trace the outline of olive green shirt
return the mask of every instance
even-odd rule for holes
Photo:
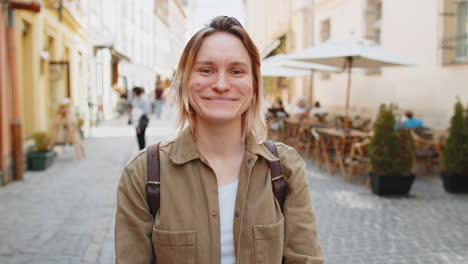
[[[117,191],[117,204],[115,236],[116,263],[125,264],[151,263],[153,256],[152,252],[154,246],[158,264],[175,263],[179,264],[188,263],[219,264],[221,258],[220,227],[217,178],[209,163],[199,152],[189,129],[185,129],[174,141],[160,143],[161,202],[159,210],[154,221],[147,204],[145,189],[147,178],[146,150],[141,151],[138,155],[125,164]],[[283,256],[286,263],[316,264],[324,262],[317,237],[316,224],[304,162],[294,149],[281,143],[277,143],[278,150],[283,173],[287,179],[289,186],[283,215],[273,192],[268,162],[278,159],[262,144],[258,144],[252,135],[247,138],[245,156],[240,171],[233,223],[236,263],[243,264],[280,263]]]

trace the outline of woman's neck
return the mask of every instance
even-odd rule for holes
[[[221,124],[216,124],[210,123],[197,119],[197,123],[195,135],[195,142],[200,152],[208,158],[219,156],[226,156],[235,155],[243,152],[245,148],[245,142],[242,137],[241,126],[241,118],[232,122]]]

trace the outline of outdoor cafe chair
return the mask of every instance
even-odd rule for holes
[[[357,168],[364,172],[366,176],[369,167],[368,148],[371,139],[367,138],[362,141],[352,143],[348,160],[347,158],[348,167],[348,171],[347,180],[352,182],[352,178],[356,169]],[[369,183],[368,177],[367,176],[366,184],[368,187]]]
[[[419,134],[415,130],[411,130],[411,134],[413,138],[415,144],[415,148],[416,164],[422,162],[424,166],[426,173],[432,172],[433,167],[439,163],[439,159],[440,153],[436,150],[439,149],[439,143],[429,137],[425,138]]]
[[[315,159],[317,163],[317,165],[320,161],[320,136],[317,131],[316,132],[317,127],[313,127],[311,128],[310,129],[310,133],[312,140],[309,141],[307,146],[306,147],[306,153],[308,154],[311,149],[313,150],[312,155],[314,160]]]
[[[300,147],[300,134],[301,122],[300,120],[288,118],[284,120],[283,125],[284,123],[284,128],[283,141],[287,144],[297,149]]]

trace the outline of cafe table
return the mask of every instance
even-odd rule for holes
[[[339,169],[344,178],[346,175],[345,166],[344,162],[347,154],[347,148],[354,140],[366,138],[370,136],[370,134],[359,130],[351,129],[346,130],[342,129],[332,128],[319,128],[315,130],[320,134],[319,144],[322,154],[322,158],[325,162],[327,169],[328,173],[334,173],[338,169]],[[332,145],[333,147],[335,159],[333,164],[331,164],[327,153],[327,149]],[[326,136],[329,140],[324,140]]]

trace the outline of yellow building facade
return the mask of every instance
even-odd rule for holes
[[[75,1],[66,1],[60,13],[54,6],[53,1],[43,1],[42,10],[36,14],[24,11],[18,11],[15,16],[18,83],[20,94],[20,101],[23,124],[23,136],[27,139],[32,133],[40,131],[50,131],[58,105],[65,98],[70,98],[73,105],[78,108],[78,112],[84,114],[87,110],[87,85],[86,72],[88,52],[88,45],[85,32],[77,14],[71,13],[72,7],[76,8]]]
[[[293,0],[289,1],[277,0],[244,0],[244,4],[246,9],[246,27],[258,48],[261,55],[262,59],[280,53],[292,53],[312,45],[313,41],[313,36],[312,27],[313,23],[312,12],[312,0]],[[281,97],[285,104],[295,103],[298,98],[305,99],[311,104],[313,100],[313,89],[311,85],[311,76],[293,78],[273,77],[264,78],[264,85],[267,92],[267,96],[274,97]]]

